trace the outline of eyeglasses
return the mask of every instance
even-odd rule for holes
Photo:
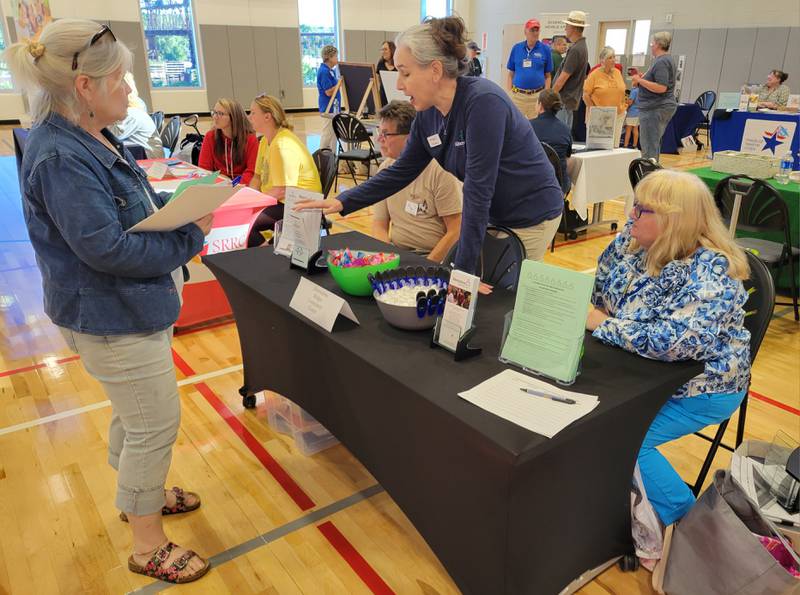
[[[215,110],[211,112],[212,117],[214,116],[219,117],[223,117],[229,115],[226,113],[221,111],[217,111]]]
[[[108,25],[103,25],[99,31],[92,37],[89,43],[85,48],[74,53],[72,64],[72,70],[74,71],[78,69],[78,58],[81,52],[82,52],[96,44],[106,33],[110,34],[115,43],[117,39],[112,31]]]
[[[404,136],[409,134],[409,132],[399,132],[391,133],[380,131],[377,136],[376,138],[379,140],[394,136]]]
[[[637,220],[644,214],[649,213],[655,213],[655,211],[650,209],[646,209],[636,202],[633,207],[633,218]]]

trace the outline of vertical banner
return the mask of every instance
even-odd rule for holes
[[[52,21],[52,17],[49,0],[13,0],[12,7],[15,11],[13,16],[18,40],[29,39],[33,41],[37,41],[44,27]]]
[[[677,58],[677,62],[675,80],[674,93],[676,101],[680,102],[681,92],[684,74],[686,59],[686,55],[679,55]]]

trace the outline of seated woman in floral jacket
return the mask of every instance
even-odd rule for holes
[[[745,394],[750,373],[749,334],[743,325],[747,294],[741,281],[750,275],[744,252],[729,238],[707,186],[693,174],[664,170],[647,175],[636,187],[636,198],[629,223],[599,258],[592,304],[586,326],[599,340],[652,359],[670,361],[694,359],[705,363],[705,371],[681,387],[661,409],[647,432],[638,459],[645,490],[661,521],[667,526],[679,520],[695,502],[691,491],[656,447],[727,419],[739,406]]]

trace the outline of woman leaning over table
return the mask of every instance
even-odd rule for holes
[[[630,222],[599,258],[592,301],[594,305],[586,325],[599,340],[652,359],[671,361],[694,359],[705,363],[705,371],[680,388],[657,414],[646,435],[637,459],[647,495],[664,526],[679,521],[695,502],[692,492],[656,447],[728,418],[741,405],[749,380],[749,333],[744,327],[744,304],[748,298],[742,282],[750,274],[745,254],[729,237],[707,186],[693,174],[662,169],[647,176],[637,186]]]
[[[614,147],[619,146],[626,113],[626,106],[625,95],[626,85],[619,70],[615,67],[616,59],[614,49],[607,45],[600,51],[600,67],[590,73],[584,83],[584,89],[583,98],[587,106],[586,115],[588,121],[591,107],[595,106],[608,107],[615,107],[617,110],[614,129]]]
[[[463,203],[462,223],[455,263],[457,268],[471,273],[475,272],[488,223],[510,227],[521,237],[530,259],[541,260],[558,226],[563,208],[563,195],[551,166],[529,123],[511,101],[505,91],[488,79],[460,76],[466,67],[465,24],[458,16],[439,19],[432,18],[398,35],[395,63],[399,72],[398,89],[404,91],[417,112],[406,147],[398,160],[372,178],[334,199],[304,203],[300,208],[324,208],[326,213],[341,212],[347,214],[375,203],[401,190],[416,179],[433,158],[463,182]]]
[[[263,135],[259,145],[254,175],[249,186],[278,199],[278,204],[267,208],[260,214],[253,226],[248,241],[248,246],[259,246],[265,241],[260,232],[274,229],[275,223],[283,219],[286,187],[295,187],[321,193],[321,184],[319,174],[312,157],[305,144],[293,133],[285,112],[277,98],[267,95],[260,95],[252,101],[250,113],[250,120],[255,131]]]
[[[154,191],[132,156],[106,128],[126,115],[129,88],[122,78],[131,66],[131,54],[109,28],[88,20],[62,19],[46,26],[38,42],[15,43],[3,54],[16,80],[28,93],[34,125],[26,146],[21,172],[24,215],[43,281],[45,312],[58,327],[69,347],[79,355],[87,371],[100,382],[112,405],[107,461],[117,470],[116,506],[133,531],[133,552],[128,561],[129,570],[171,582],[189,582],[207,572],[209,564],[193,552],[170,543],[162,528],[162,515],[192,511],[201,504],[197,494],[164,488],[180,421],[180,404],[171,352],[172,326],[178,316],[183,279],[180,267],[200,251],[211,225],[212,215],[169,232],[128,233],[128,229],[165,204],[165,198]]]
[[[769,109],[775,109],[786,106],[788,102],[788,98],[790,94],[790,90],[788,86],[784,84],[788,78],[788,74],[780,70],[773,70],[768,74],[766,82],[759,91],[759,107],[765,107]]]
[[[246,113],[240,103],[232,99],[222,98],[215,103],[212,113],[213,127],[204,137],[198,163],[201,168],[210,171],[219,171],[230,179],[241,176],[241,185],[249,185],[254,174],[256,159],[258,152],[258,141]]]

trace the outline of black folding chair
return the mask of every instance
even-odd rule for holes
[[[315,164],[320,178],[322,189],[323,198],[327,198],[333,186],[336,176],[336,158],[333,152],[327,148],[323,148],[316,151],[311,155]],[[331,222],[323,215],[321,222],[322,228],[329,234],[332,226]]]
[[[164,150],[166,156],[172,156],[176,149],[179,138],[181,127],[181,120],[180,116],[173,116],[166,125],[160,134]]]
[[[347,165],[354,183],[358,184],[352,162],[363,163],[367,169],[367,178],[370,178],[370,168],[372,160],[377,167],[380,153],[376,151],[369,133],[363,123],[355,117],[347,113],[341,113],[334,116],[332,124],[338,147],[335,182],[338,183],[338,177],[339,163],[344,161]]]
[[[522,264],[526,257],[526,251],[525,246],[513,230],[502,226],[488,225],[479,260],[479,276],[484,283],[514,291],[517,286]],[[451,249],[443,262],[448,265],[453,262],[458,248],[458,242]]]
[[[698,105],[703,115],[703,120],[696,128],[693,136],[697,137],[698,133],[702,130],[704,130],[706,134],[706,138],[708,143],[709,136],[710,124],[709,115],[716,101],[717,95],[711,89],[700,94],[696,99],[695,104]]]
[[[777,305],[789,305],[793,307],[795,321],[800,320],[795,262],[800,259],[800,249],[792,246],[788,207],[779,193],[765,181],[742,175],[733,175],[722,180],[717,186],[715,192],[715,201],[733,236],[738,232],[749,234],[770,234],[774,237],[782,237],[782,242],[752,237],[737,237],[736,242],[745,249],[750,250],[778,277],[785,266],[789,264],[791,295],[791,302],[777,302]]]
[[[661,165],[653,159],[637,158],[630,163],[628,171],[629,179],[631,186],[634,190],[639,181],[648,174],[659,169],[663,169]]]
[[[150,114],[150,116],[154,123],[156,127],[156,131],[160,134],[163,127],[164,121],[164,115],[163,111],[157,111]]]
[[[745,314],[744,325],[751,334],[750,343],[750,363],[754,362],[773,313],[775,300],[775,286],[769,270],[765,264],[752,252],[746,251],[747,258],[750,268],[750,277],[744,283],[745,288],[749,293],[748,299],[744,306]],[[696,497],[701,490],[714,459],[717,451],[720,446],[731,452],[741,444],[743,439],[748,399],[747,393],[739,408],[735,446],[731,447],[721,442],[731,418],[725,420],[719,425],[713,438],[699,432],[694,434],[712,443],[710,447],[698,476],[691,489]]]
[[[548,144],[544,142],[541,142],[543,149],[555,172],[557,180],[563,192],[564,184],[560,158],[555,150]],[[564,196],[564,204],[562,210],[562,216],[558,230],[564,234],[565,242],[568,237],[566,204],[566,196]],[[551,253],[554,252],[555,240],[555,234],[551,242]]]

